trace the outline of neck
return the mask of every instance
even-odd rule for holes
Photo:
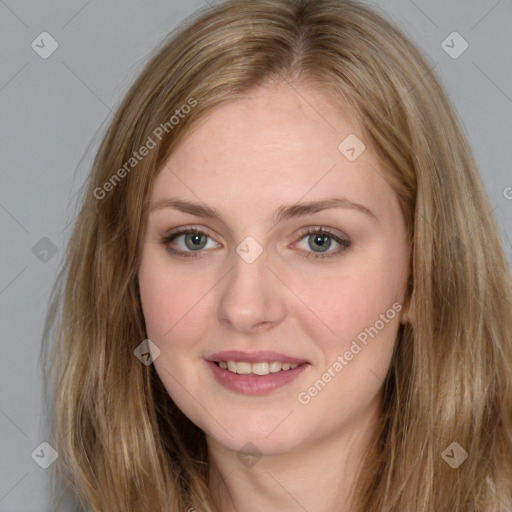
[[[255,463],[246,465],[236,453],[207,437],[210,461],[210,486],[214,500],[220,510],[224,512],[254,512],[264,510],[285,510],[291,512],[315,511],[316,512],[350,512],[353,498],[353,489],[370,441],[375,433],[377,416],[374,411],[363,424],[359,421],[347,426],[335,435],[307,444],[303,444],[292,452],[268,455],[262,455]]]

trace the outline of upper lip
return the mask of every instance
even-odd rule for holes
[[[273,351],[244,352],[242,351],[230,350],[232,351],[226,351],[215,353],[206,358],[207,360],[212,362],[229,361],[229,360],[241,362],[248,362],[252,363],[270,361],[278,361],[282,363],[298,364],[307,363],[304,359],[287,356],[287,355]]]

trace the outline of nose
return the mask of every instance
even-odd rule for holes
[[[256,261],[248,263],[235,254],[234,268],[227,275],[221,290],[217,311],[217,315],[221,324],[240,333],[251,334],[270,329],[281,323],[286,316],[286,306],[283,294],[282,286],[277,278],[267,267],[266,257],[262,254]]]

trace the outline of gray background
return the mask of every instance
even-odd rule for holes
[[[0,36],[2,52],[2,72],[0,76],[1,136],[2,146],[0,204],[1,237],[0,304],[2,326],[0,375],[0,512],[36,512],[52,510],[49,498],[48,477],[50,471],[39,466],[31,456],[33,452],[50,456],[47,448],[37,448],[47,439],[41,392],[39,354],[41,332],[50,289],[55,277],[74,215],[76,195],[85,178],[102,133],[120,99],[153,47],[171,30],[197,9],[206,6],[206,2],[177,0],[121,1],[76,0],[68,1],[0,0]],[[508,259],[512,264],[512,183],[512,0],[374,0],[368,2],[390,16],[427,55],[446,87],[461,117],[483,175],[494,213],[498,220]],[[470,44],[463,54],[455,59],[443,49],[442,42],[455,30]],[[45,60],[30,46],[34,40],[42,47],[40,35],[45,30],[58,42],[58,49]],[[452,53],[461,50],[461,40],[448,40]],[[40,51],[51,48],[47,39]]]

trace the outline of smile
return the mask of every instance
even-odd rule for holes
[[[252,375],[265,376],[270,374],[297,368],[300,364],[296,363],[288,363],[277,361],[270,361],[252,362],[228,360],[229,361],[220,361],[216,364],[221,368],[233,373],[241,375]]]
[[[230,350],[209,355],[205,361],[210,369],[216,382],[226,389],[237,394],[257,396],[265,395],[285,386],[289,385],[311,366],[310,362],[302,358],[295,357],[269,350],[253,352]]]

